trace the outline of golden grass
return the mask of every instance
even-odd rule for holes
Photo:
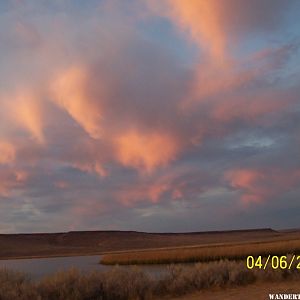
[[[188,247],[173,249],[161,249],[141,251],[135,251],[124,253],[107,254],[102,256],[100,263],[108,265],[118,264],[122,265],[147,264],[162,264],[177,263],[200,262],[205,262],[223,259],[237,260],[242,259],[249,255],[256,256],[260,255],[264,256],[273,255],[279,255],[289,253],[296,253],[300,251],[300,240],[290,240],[288,241],[263,242],[223,245],[193,247],[189,248]]]

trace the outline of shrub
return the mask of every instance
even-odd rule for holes
[[[137,267],[126,268],[114,267],[109,271],[105,272],[90,272],[85,274],[75,269],[54,274],[43,279],[37,282],[32,282],[26,275],[16,272],[5,270],[0,271],[0,300],[58,300],[147,300],[155,297],[159,298],[169,295],[182,295],[187,293],[215,287],[238,286],[252,283],[255,281],[274,281],[300,278],[299,271],[294,268],[290,270],[272,270],[270,267],[265,270],[259,270],[255,269],[251,270],[246,269],[245,261],[237,261],[221,260],[216,262],[179,265],[172,265],[165,267],[168,269],[158,278],[152,277],[148,274]]]
[[[0,300],[30,300],[34,299],[38,300],[41,299],[36,290],[34,286],[30,281],[28,276],[19,272],[4,269],[0,271]]]

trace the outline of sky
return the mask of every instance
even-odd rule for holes
[[[158,232],[177,232],[271,227],[276,229],[300,227],[300,4],[299,0],[209,0],[92,0],[88,1],[70,0],[0,0],[0,233],[33,232],[52,232],[78,230],[132,230]]]

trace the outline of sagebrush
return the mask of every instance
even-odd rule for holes
[[[133,267],[125,269],[117,266],[106,272],[90,272],[85,274],[75,269],[57,273],[47,277],[39,281],[31,281],[27,275],[7,270],[0,270],[0,300],[48,300],[136,300],[159,299],[168,295],[180,295],[209,288],[215,286],[221,287],[250,284],[256,281],[270,281],[289,280],[300,279],[299,271],[295,269],[287,270],[247,270],[244,261],[234,261],[222,260],[217,262],[190,264],[192,265],[171,265],[167,266],[166,272],[159,277],[154,277],[143,271],[137,267]]]

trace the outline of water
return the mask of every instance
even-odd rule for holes
[[[66,257],[44,258],[24,259],[20,259],[0,260],[0,269],[8,269],[23,272],[28,274],[34,279],[39,279],[47,275],[50,275],[58,271],[62,271],[67,270],[71,268],[75,268],[83,272],[92,271],[107,271],[114,267],[113,266],[101,265],[99,263],[101,256],[99,255],[94,255],[92,256],[82,256]],[[161,275],[167,270],[166,266],[160,265],[144,265],[138,267],[141,269],[156,277]],[[129,266],[120,266],[120,268],[129,268]]]

